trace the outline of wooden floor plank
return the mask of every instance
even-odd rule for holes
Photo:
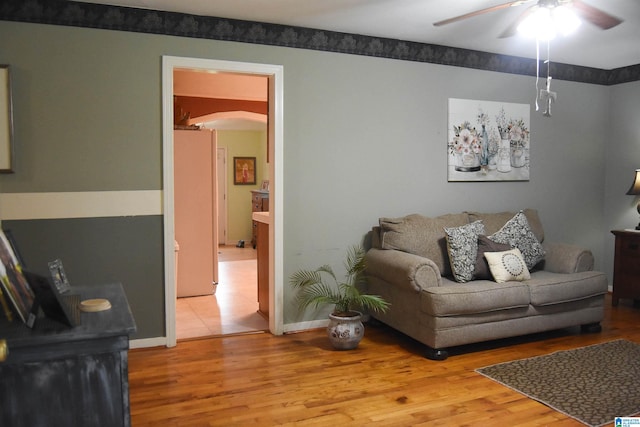
[[[135,427],[154,426],[268,426],[272,425],[311,426],[418,426],[547,426],[558,427],[581,426],[579,422],[480,375],[473,370],[484,366],[622,338],[640,343],[640,310],[627,301],[612,309],[608,295],[602,333],[581,334],[578,328],[458,348],[447,361],[431,361],[423,357],[424,349],[420,344],[384,326],[367,326],[365,337],[358,349],[351,351],[335,351],[329,345],[323,330],[280,336],[264,334],[212,338],[178,343],[178,347],[131,350],[129,357],[130,394],[132,423]]]

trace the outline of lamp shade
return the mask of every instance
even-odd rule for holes
[[[630,188],[629,189],[626,194],[629,195],[640,195],[640,169],[636,169],[634,179]]]

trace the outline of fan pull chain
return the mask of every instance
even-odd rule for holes
[[[551,81],[552,77],[550,75],[550,42],[551,41],[547,40],[547,61],[546,59],[547,67],[546,90],[545,92],[546,96],[546,108],[543,114],[546,117],[551,117],[551,106],[552,100],[555,100],[555,94],[551,92]]]
[[[550,40],[547,40],[547,61],[546,59],[547,67],[547,80],[551,79],[550,78]],[[549,86],[546,90],[550,90]]]
[[[538,97],[539,89],[539,72],[540,74],[539,67],[540,55],[539,44],[539,40],[536,36],[536,68],[535,101],[535,111],[539,111]]]

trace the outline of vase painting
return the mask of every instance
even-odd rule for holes
[[[454,126],[454,131],[455,135],[452,142],[455,159],[455,170],[462,172],[474,172],[480,170],[480,160],[482,148],[480,138],[476,131],[469,122],[465,122],[458,126]]]
[[[479,155],[474,153],[458,153],[456,156],[456,162],[455,169],[459,171],[466,172],[474,172],[480,170],[481,167]]]
[[[486,125],[482,123],[482,131],[480,136],[481,140],[481,149],[480,164],[483,166],[487,166],[489,162],[489,138],[488,134],[486,130]]]
[[[530,147],[530,105],[500,102],[457,99],[451,98],[449,102],[448,151],[448,181],[529,181]]]
[[[517,168],[523,168],[526,164],[526,155],[525,150],[523,145],[515,141],[511,141],[510,146],[510,163],[512,167]]]
[[[498,172],[507,173],[511,171],[510,142],[507,138],[507,136],[503,136],[503,139],[501,139],[500,147],[498,153],[497,168]]]

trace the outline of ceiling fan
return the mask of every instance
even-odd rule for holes
[[[537,4],[529,7],[498,37],[502,38],[511,37],[515,34],[520,23],[524,21],[529,15],[538,9],[545,7],[551,9],[561,5],[571,7],[574,12],[583,19],[604,30],[614,27],[623,22],[623,21],[595,7],[589,5],[580,0],[537,0]],[[533,2],[535,0],[517,0],[478,10],[458,16],[433,23],[434,26],[442,26],[480,15],[512,7],[516,7]]]

